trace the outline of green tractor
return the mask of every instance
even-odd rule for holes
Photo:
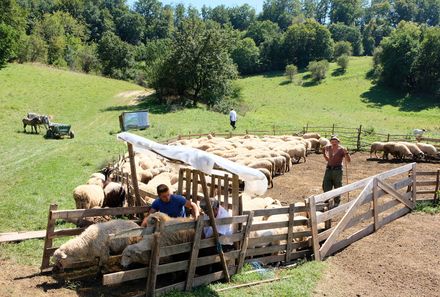
[[[73,131],[71,129],[71,125],[55,123],[49,123],[48,128],[46,134],[46,138],[54,138],[59,139],[64,137],[65,136],[69,136],[70,139],[73,139],[75,135]]]

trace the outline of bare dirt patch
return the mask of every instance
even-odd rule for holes
[[[147,97],[154,94],[155,92],[154,90],[148,89],[146,90],[136,90],[121,92],[115,96],[119,98],[128,100],[128,105],[134,105],[138,104]]]
[[[326,260],[328,267],[323,278],[319,283],[314,293],[315,296],[333,296],[337,297],[358,296],[440,296],[438,285],[440,281],[439,258],[437,257],[440,246],[438,239],[438,229],[440,225],[440,215],[431,215],[416,213],[412,213],[397,220],[385,226],[377,232],[354,243],[341,252]]]
[[[268,191],[266,195],[286,203],[301,201],[310,196],[322,193],[322,180],[324,175],[326,163],[322,154],[310,154],[305,163],[300,163],[293,166],[290,172],[274,178],[274,187]],[[352,161],[348,168],[348,172],[349,184],[362,179],[406,164],[402,162],[383,162],[380,160],[367,160],[369,157],[369,153],[362,152],[351,155]],[[417,163],[418,170],[435,170],[440,168],[440,164],[426,163]],[[344,168],[343,184],[346,184],[346,172]]]

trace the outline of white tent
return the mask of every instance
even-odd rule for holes
[[[122,132],[117,135],[117,138],[126,142],[131,143],[136,151],[143,150],[148,150],[173,160],[178,160],[193,167],[194,168],[208,174],[214,173],[213,171],[215,165],[227,171],[239,176],[239,178],[245,182],[245,187],[244,191],[251,196],[256,195],[263,195],[267,189],[268,182],[264,174],[258,170],[244,166],[218,156],[195,148],[184,146],[171,146],[160,144],[137,135],[127,132]]]

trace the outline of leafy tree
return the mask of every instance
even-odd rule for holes
[[[346,54],[342,54],[344,55],[339,56],[336,61],[337,61],[337,65],[344,71],[347,69],[349,62],[349,56]]]
[[[246,33],[246,36],[252,38],[255,42],[258,47],[262,42],[263,42],[267,41],[271,39],[276,35],[279,34],[280,30],[277,24],[272,22],[268,20],[263,20],[265,21],[256,21],[251,24]]]
[[[124,41],[135,45],[140,43],[143,39],[145,23],[144,18],[140,14],[131,12],[125,13],[117,19],[116,27],[118,36]]]
[[[335,23],[328,26],[331,33],[332,37],[334,41],[347,41],[351,43],[353,50],[353,54],[356,56],[362,55],[363,53],[362,36],[359,28],[352,26],[348,26],[342,23]]]
[[[362,13],[361,0],[332,0],[332,3],[330,13],[330,22],[335,23],[341,22],[349,26],[354,25],[359,18],[360,18]]]
[[[330,10],[331,5],[331,1],[329,0],[319,0],[317,4],[316,11],[316,20],[321,24],[326,24],[328,15]]]
[[[34,62],[47,63],[47,55],[48,51],[46,42],[37,34],[33,34],[29,36],[26,35],[22,36],[20,43],[20,47],[18,55],[18,59],[20,63],[29,62]]]
[[[99,58],[101,62],[102,68],[102,74],[111,77],[121,79],[128,79],[132,78],[130,71],[134,63],[133,54],[130,48],[129,44],[124,42],[116,35],[112,32],[105,32],[102,38],[98,44],[97,50]]]
[[[379,64],[382,70],[381,75],[382,81],[386,84],[393,87],[406,90],[410,89],[414,83],[411,74],[411,69],[417,55],[420,44],[421,34],[421,30],[415,23],[402,21],[398,26],[395,31],[393,31],[389,37],[384,38],[382,42],[381,41],[382,52],[376,59],[380,60]]]
[[[90,45],[85,45],[80,48],[76,53],[77,57],[77,61],[79,69],[81,69],[84,73],[96,72],[100,69],[100,64],[99,60],[97,56],[97,46],[94,44]]]
[[[287,55],[286,59],[288,63],[297,65],[300,67],[305,67],[311,60],[330,59],[333,53],[333,42],[329,30],[324,26],[314,20],[308,19],[303,23],[297,23],[289,27],[285,35],[284,44],[284,48]]]
[[[239,73],[245,75],[254,73],[259,70],[259,66],[260,60],[259,62],[260,55],[259,50],[252,38],[245,38],[239,41],[236,47],[232,50],[231,55],[234,62],[237,66]]]
[[[293,83],[295,75],[297,74],[298,70],[296,66],[292,64],[290,64],[286,66],[285,71],[285,75],[291,83],[292,81]]]
[[[336,42],[334,48],[334,55],[335,59],[339,58],[340,56],[345,55],[349,56],[352,55],[352,46],[350,42],[346,41],[338,41],[340,42]]]
[[[230,19],[229,10],[225,5],[220,5],[213,8],[211,8],[204,6],[202,8],[202,16],[204,20],[211,20],[223,25],[230,23]]]
[[[419,0],[417,4],[418,4],[418,12],[416,17],[416,21],[420,23],[425,23],[430,26],[438,26],[440,23],[440,0]]]
[[[392,13],[392,17],[395,24],[399,24],[402,21],[414,21],[416,18],[418,13],[418,9],[417,5],[416,0],[395,0],[394,3],[394,12]]]
[[[280,32],[271,38],[264,42],[260,44],[259,49],[260,47],[260,53],[261,69],[265,71],[276,70],[282,70],[285,65],[285,55],[286,57],[284,46],[284,41],[283,36]]]
[[[14,29],[10,26],[4,23],[0,23],[0,69],[5,67],[7,63],[11,57],[13,53],[13,49],[15,42],[15,36]]]
[[[319,82],[325,78],[326,77],[329,66],[329,62],[326,60],[321,60],[319,61],[311,61],[307,67],[311,74],[312,79]]]
[[[251,24],[256,21],[256,13],[254,8],[247,4],[242,5],[234,7],[229,9],[229,13],[230,21],[233,27],[234,28],[240,30],[244,30],[248,29]]]
[[[171,29],[173,25],[174,21],[169,7],[163,7],[161,3],[157,0],[137,0],[134,5],[135,12],[139,13],[144,18],[145,24],[145,28],[144,33],[145,39],[149,40],[159,38],[164,38],[168,37],[171,33]]]
[[[440,28],[438,27],[428,29],[420,46],[419,51],[413,65],[412,70],[415,82],[415,88],[420,91],[434,94],[438,97],[440,97]]]
[[[217,22],[205,22],[195,19],[189,19],[184,22],[180,31],[174,33],[172,44],[172,53],[167,57],[155,76],[152,84],[162,98],[169,96],[178,96],[182,101],[185,98],[190,98],[194,105],[201,101],[211,106],[228,96],[231,92],[231,81],[236,78],[237,73],[236,68],[229,56],[228,50],[224,45],[229,43],[228,36]]]
[[[269,20],[273,22],[278,24],[281,29],[284,30],[288,28],[292,23],[293,17],[301,15],[301,4],[299,0],[265,0],[262,13],[260,15],[261,20]]]
[[[389,36],[389,35],[393,29],[390,24],[388,20],[382,19],[372,19],[364,28],[362,35],[362,41],[365,54],[369,55],[373,55],[374,48],[378,46],[384,37]]]
[[[302,14],[303,14],[305,18],[316,18],[317,14],[318,1],[314,0],[303,0]]]

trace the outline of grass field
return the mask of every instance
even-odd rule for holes
[[[56,201],[61,209],[73,208],[74,204],[70,194],[76,185],[82,184],[103,162],[124,152],[124,146],[116,140],[115,135],[119,130],[117,117],[121,111],[139,108],[150,108],[152,128],[138,133],[146,137],[162,139],[180,134],[216,131],[230,131],[227,116],[207,110],[203,107],[167,112],[166,108],[145,102],[138,106],[128,105],[132,99],[118,94],[128,91],[143,90],[138,86],[125,82],[59,70],[37,65],[17,65],[13,64],[0,71],[0,125],[2,129],[0,136],[0,232],[45,229],[49,203]],[[371,62],[370,58],[351,58],[347,73],[339,76],[333,63],[326,80],[316,86],[304,72],[297,77],[302,83],[287,84],[281,73],[275,73],[245,78],[237,82],[242,86],[245,107],[239,115],[238,132],[248,129],[267,129],[275,125],[279,127],[301,127],[307,122],[314,125],[329,126],[334,123],[345,126],[356,127],[362,124],[366,127],[374,127],[376,131],[386,131],[392,133],[407,133],[417,127],[429,129],[435,133],[440,133],[440,103],[430,99],[406,96],[374,85],[366,78]],[[38,135],[26,134],[22,132],[21,118],[30,111],[53,115],[55,122],[71,124],[76,134],[75,139],[55,140],[44,140],[42,133]],[[25,243],[0,246],[0,254],[20,263],[37,264],[41,255],[42,240],[32,240]]]

